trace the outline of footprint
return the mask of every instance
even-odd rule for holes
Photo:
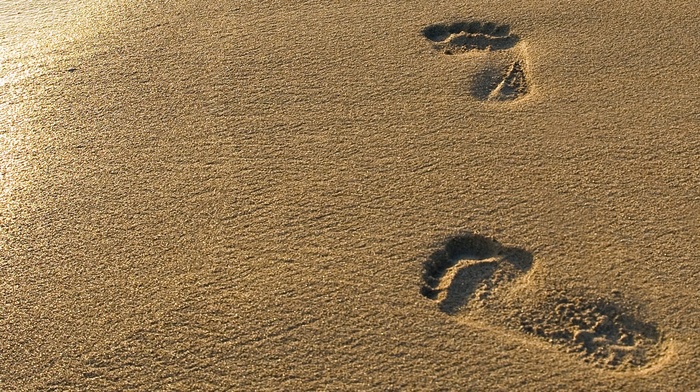
[[[494,23],[468,22],[456,22],[449,24],[436,24],[425,27],[422,32],[423,36],[430,41],[435,49],[447,55],[463,54],[474,51],[502,51],[515,48],[519,41],[519,37],[510,33],[509,25],[498,25]],[[526,78],[526,64],[522,55],[517,55],[515,60],[511,59],[500,67],[492,67],[479,74],[474,80],[472,87],[472,96],[480,100],[497,101],[514,100],[528,93],[528,84]]]
[[[446,54],[450,55],[462,53],[474,50],[502,50],[512,48],[519,40],[517,36],[510,34],[510,28],[506,25],[497,25],[493,23],[467,22],[457,22],[450,24],[437,24],[428,26],[423,29],[423,34],[426,38],[434,43],[434,48],[441,50]]]
[[[493,291],[500,290],[507,282],[511,281],[529,269],[532,263],[532,258],[530,254],[520,249],[504,247],[494,240],[472,233],[464,233],[447,239],[442,248],[432,254],[424,264],[423,285],[420,292],[426,297],[437,301],[439,308],[446,313],[453,314],[461,311],[475,299],[483,301],[489,297]]]
[[[461,319],[484,319],[488,322],[544,340],[596,366],[616,370],[637,369],[648,366],[661,356],[661,335],[655,325],[637,320],[614,302],[601,298],[592,300],[583,295],[568,295],[561,293],[547,296],[543,299],[517,298],[516,284],[531,268],[533,261],[532,254],[520,248],[503,246],[494,240],[474,233],[465,233],[448,238],[424,263],[422,295],[435,302],[441,311],[451,316],[457,316]]]
[[[527,84],[524,71],[524,63],[521,59],[513,63],[506,74],[504,78],[490,93],[487,98],[489,100],[502,101],[509,100],[513,100],[523,95],[527,92]]]
[[[511,322],[518,320],[520,330],[530,335],[542,338],[553,344],[563,347],[568,352],[575,354],[585,361],[607,368],[619,370],[641,368],[652,363],[661,356],[661,336],[656,326],[650,323],[640,321],[626,313],[621,307],[604,298],[591,299],[578,295],[573,296],[559,293],[534,306],[527,306],[514,312]]]

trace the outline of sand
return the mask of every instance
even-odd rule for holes
[[[359,390],[700,391],[700,262],[700,95],[699,90],[700,6],[688,1],[416,1],[409,2],[229,1],[176,1],[93,1],[29,28],[15,20],[4,27],[0,115],[2,162],[0,245],[0,389],[9,391],[60,390]]]

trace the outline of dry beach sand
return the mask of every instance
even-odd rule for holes
[[[700,37],[700,5],[692,1],[373,1],[91,1],[37,12],[12,0],[3,7],[0,121],[2,192],[0,210],[0,391],[58,390],[261,390],[700,391],[700,239]]]

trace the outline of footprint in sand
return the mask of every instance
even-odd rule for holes
[[[640,369],[654,363],[661,355],[661,335],[653,324],[640,321],[612,302],[602,298],[590,299],[584,295],[548,294],[542,299],[518,299],[516,285],[530,269],[533,263],[533,256],[523,249],[503,246],[494,240],[472,233],[464,233],[447,239],[424,263],[422,295],[434,301],[442,312],[463,319],[481,319],[507,329],[538,337],[594,365],[614,370]]]
[[[425,27],[422,32],[424,37],[430,41],[435,49],[447,55],[456,55],[474,52],[500,51],[509,50],[516,56],[510,56],[502,64],[498,64],[488,67],[475,78],[472,87],[472,96],[480,100],[497,101],[505,101],[514,100],[528,93],[528,83],[525,75],[527,66],[522,50],[514,50],[518,47],[519,38],[515,35],[511,34],[509,26],[492,23],[470,22],[456,22],[448,24],[436,24]]]

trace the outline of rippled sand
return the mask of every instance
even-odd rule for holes
[[[699,343],[700,99],[697,62],[700,7],[690,2],[589,2],[569,3],[498,1],[335,2],[293,1],[136,2],[97,0],[75,5],[10,0],[0,4],[0,294],[0,390],[365,390],[690,391],[700,389]]]

